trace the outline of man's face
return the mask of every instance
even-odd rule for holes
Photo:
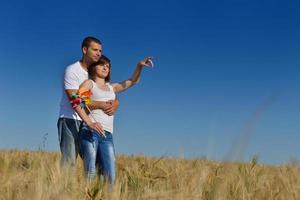
[[[97,43],[92,41],[87,49],[85,46],[83,49],[83,53],[86,58],[91,62],[97,62],[100,58],[102,54],[102,45],[101,45]]]

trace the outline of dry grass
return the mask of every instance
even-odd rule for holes
[[[83,173],[82,163],[79,158],[76,169],[72,170],[61,169],[59,163],[60,157],[59,153],[41,152],[17,151],[0,151],[0,199],[62,199],[64,200],[71,199],[168,199],[172,200],[195,199],[300,199],[300,171],[297,165],[293,164],[277,167],[258,165],[255,158],[249,163],[232,163],[216,162],[205,160],[193,160],[162,158],[153,158],[138,156],[124,156],[122,155],[117,157],[117,181],[112,191],[109,192],[108,187],[105,183],[98,181],[88,184],[85,180]]]

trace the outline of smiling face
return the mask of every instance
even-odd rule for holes
[[[109,63],[104,63],[106,64],[100,64],[96,66],[96,75],[100,78],[105,78],[103,79],[107,78],[108,74],[109,76],[110,68]]]
[[[110,77],[111,65],[109,61],[104,58],[101,57],[99,60],[99,61],[92,63],[88,68],[88,70],[89,78],[95,81],[96,77],[97,78],[105,79],[105,82],[109,82],[110,81]],[[104,55],[103,57],[105,57]]]

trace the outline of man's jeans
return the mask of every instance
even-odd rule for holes
[[[62,154],[61,163],[62,166],[75,166],[77,155],[78,157],[79,147],[79,132],[82,121],[73,119],[63,118],[59,118],[57,124],[58,129],[58,133],[60,148]]]
[[[80,153],[83,159],[84,163],[84,167],[86,175],[89,180],[93,179],[96,175],[96,165],[100,169],[106,180],[110,183],[114,183],[115,179],[115,153],[113,141],[113,137],[111,133],[106,131],[105,132],[106,137],[105,137],[94,131],[85,126],[82,127],[80,134],[81,139],[80,142]]]

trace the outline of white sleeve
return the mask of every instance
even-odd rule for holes
[[[72,89],[79,89],[79,79],[78,75],[74,72],[75,71],[71,69],[73,68],[67,68],[65,72],[64,79],[64,86],[65,90]]]

